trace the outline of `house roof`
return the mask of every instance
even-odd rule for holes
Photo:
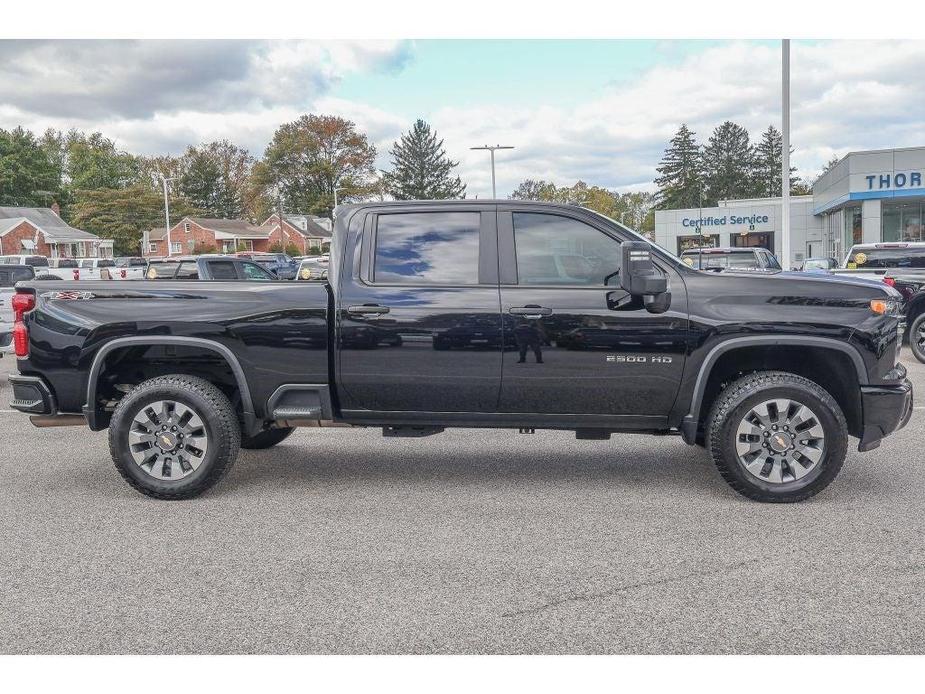
[[[27,221],[35,227],[44,235],[47,242],[93,240],[99,240],[99,237],[93,234],[70,226],[49,208],[11,207],[0,207],[0,234],[4,234],[23,221]]]
[[[310,216],[302,215],[284,214],[284,218],[288,225],[305,237],[310,238],[331,238],[332,233],[313,220]],[[274,213],[260,226],[265,226],[272,221],[274,229],[277,223],[278,215]]]
[[[214,232],[217,238],[237,238],[260,239],[268,238],[270,231],[252,224],[246,220],[194,217],[185,217],[173,227],[175,229],[182,226],[185,221],[190,221],[207,230]],[[165,232],[158,237],[164,238]]]

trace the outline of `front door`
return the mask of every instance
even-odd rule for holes
[[[655,262],[668,275],[673,298],[669,311],[659,314],[647,312],[640,297],[632,297],[620,288],[621,238],[630,238],[616,226],[590,213],[537,212],[512,206],[500,209],[498,218],[501,265],[501,304],[505,334],[500,411],[557,415],[597,415],[623,417],[665,417],[671,410],[683,372],[687,323],[686,296],[682,280],[667,262]]]
[[[338,381],[343,411],[399,412],[493,412],[497,406],[501,375],[502,334],[497,269],[497,238],[494,206],[475,203],[427,209],[386,207],[366,216],[360,245],[346,250],[355,257],[342,265],[338,312]]]

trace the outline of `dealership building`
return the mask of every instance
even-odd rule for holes
[[[828,256],[842,259],[853,243],[925,241],[925,184],[925,147],[851,152],[814,183],[811,195],[790,197],[791,264],[799,264],[804,258]],[[718,207],[655,211],[655,242],[674,253],[700,246],[766,247],[780,257],[782,206],[781,197],[720,201]]]

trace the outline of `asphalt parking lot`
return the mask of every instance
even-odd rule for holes
[[[376,430],[301,430],[274,451],[243,452],[228,478],[203,499],[173,503],[148,500],[124,484],[110,463],[106,435],[79,428],[34,429],[25,416],[9,412],[7,375],[16,360],[0,359],[0,653],[912,653],[925,651],[925,479],[922,448],[925,414],[919,405],[909,426],[869,454],[851,453],[838,479],[816,499],[796,505],[761,505],[737,496],[723,483],[706,454],[672,437],[615,436],[610,442],[577,441],[566,433],[455,430],[429,439],[383,439]],[[918,393],[925,393],[925,367],[905,354]]]

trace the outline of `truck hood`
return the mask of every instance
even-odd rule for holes
[[[880,277],[808,272],[785,271],[759,272],[737,271],[733,270],[719,273],[698,272],[698,275],[710,275],[720,283],[740,284],[749,288],[749,292],[764,291],[771,295],[805,296],[816,298],[879,298],[900,299],[901,295],[896,290],[884,283]]]

